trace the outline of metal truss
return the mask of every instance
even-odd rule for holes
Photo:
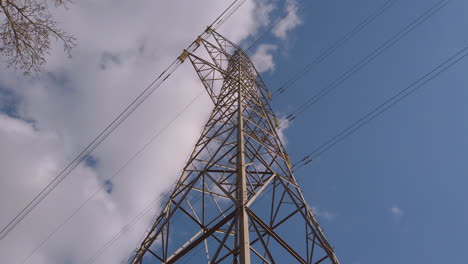
[[[178,59],[182,61],[188,58],[191,62],[215,105],[213,110],[176,185],[162,211],[136,253],[132,263],[276,263],[339,263],[332,249],[308,206],[292,173],[288,156],[275,129],[278,122],[268,102],[270,95],[249,57],[236,45],[214,31],[207,29],[210,34],[205,38],[199,38],[196,43],[205,47],[209,60],[184,51]]]

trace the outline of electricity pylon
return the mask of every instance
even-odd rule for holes
[[[247,54],[233,43],[208,27],[208,37],[196,39],[196,45],[203,45],[209,56],[205,59],[184,50],[178,60],[190,60],[214,104],[214,108],[192,153],[165,206],[134,256],[132,263],[237,263],[241,264],[262,263],[339,263],[332,248],[326,239],[311,210],[307,205],[296,180],[292,173],[290,162],[276,130],[278,121],[268,102],[271,96]]]

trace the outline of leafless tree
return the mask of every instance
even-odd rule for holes
[[[52,40],[57,40],[63,43],[64,50],[70,57],[70,52],[75,44],[75,38],[58,27],[56,22],[51,14],[49,4],[53,4],[57,7],[62,7],[66,8],[70,0],[0,0],[0,55],[6,59],[8,66],[21,70],[26,74],[40,71],[41,66],[46,62],[45,57],[51,48]]]

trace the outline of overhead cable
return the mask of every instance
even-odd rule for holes
[[[179,113],[175,115],[173,119],[161,129],[155,132],[151,138],[143,145],[110,177],[99,186],[94,192],[91,196],[90,196],[75,210],[59,225],[36,247],[31,252],[22,262],[25,263],[46,243],[58,232],[83,208],[87,205],[90,200],[91,200],[107,186],[106,182],[113,180],[132,162],[142,154],[151,144],[155,143],[155,140],[161,136],[182,114],[186,112],[189,107],[205,92],[202,91],[185,106]]]
[[[342,46],[349,40],[364,29],[368,25],[392,6],[399,0],[388,0],[380,7],[358,24],[349,32],[343,36],[331,46],[326,49],[326,50],[316,57],[299,72],[287,80],[277,89],[273,92],[272,96],[276,96],[283,93],[288,89],[292,87],[294,83],[295,83],[311,70],[314,66],[318,64],[324,60]]]
[[[442,0],[439,1],[424,13],[414,20],[411,23],[404,27],[396,34],[382,44],[344,73],[327,86],[323,88],[317,93],[299,106],[287,116],[285,120],[281,123],[279,127],[283,126],[287,123],[293,120],[326,95],[338,87],[357,72],[375,59],[375,58],[394,45],[405,36],[411,32],[425,21],[431,17],[448,4],[451,0]]]
[[[84,160],[118,127],[156,90],[160,87],[163,82],[168,79],[173,72],[183,63],[182,55],[176,59],[146,88],[109,124],[57,175],[7,224],[0,232],[0,240],[2,239],[12,230],[35,208]],[[218,29],[233,13],[231,9],[236,10],[246,1],[244,0],[235,0],[207,29]],[[194,52],[200,45],[194,40],[187,48],[184,52]],[[204,37],[205,35],[209,34],[209,30],[205,30],[200,37]]]
[[[430,71],[397,93],[365,115],[356,121],[336,135],[309,153],[293,165],[294,171],[296,171],[302,167],[307,165],[320,155],[335,145],[351,135],[359,129],[373,120],[408,96],[412,94],[429,82],[455,65],[468,56],[468,46],[466,46],[456,53],[445,60]]]

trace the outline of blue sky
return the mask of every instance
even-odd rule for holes
[[[466,193],[468,165],[465,158],[468,148],[466,113],[468,59],[465,59],[329,150],[296,173],[306,199],[315,210],[319,221],[342,263],[463,263],[468,256],[466,249],[468,213]],[[179,54],[230,1],[181,2],[143,1],[138,3],[108,0],[98,2],[78,0],[68,11],[60,10],[56,14],[59,22],[80,40],[70,61],[59,47],[54,47],[41,79],[31,80],[0,65],[0,166],[2,170],[0,189],[1,225],[5,224],[77,153]],[[166,192],[178,176],[210,111],[211,101],[203,96],[148,148],[125,168],[120,167],[155,133],[160,130],[203,89],[191,66],[186,63],[169,79],[167,83],[98,149],[30,216],[5,240],[0,241],[0,262],[12,263],[30,253],[100,186],[105,186],[87,205],[30,259],[30,263],[83,263],[157,197]],[[298,160],[440,63],[467,44],[468,1],[452,0],[450,3],[294,120],[286,131],[287,149],[293,162]],[[273,45],[263,55],[273,54],[274,67],[262,75],[270,90],[274,91],[288,79],[382,5],[387,0],[306,0],[298,12],[302,23],[281,40],[269,33],[260,44]],[[272,101],[273,109],[283,117],[355,64],[373,50],[435,4],[437,0],[399,0],[358,34],[309,72],[292,87]],[[256,26],[263,24],[260,2],[248,1],[219,31],[227,37],[246,46],[258,33]],[[116,263],[131,252],[154,219],[158,207],[154,207],[133,229],[97,259],[96,263]],[[284,12],[283,1],[274,1],[273,18]]]
[[[466,121],[468,90],[466,72],[468,61],[465,59],[335,146],[296,173],[307,201],[320,211],[330,213],[333,217],[319,217],[319,221],[343,263],[463,263],[468,256],[466,245],[468,214],[467,206],[468,164],[466,160],[468,125]],[[293,160],[298,160],[355,121],[468,44],[466,32],[468,1],[451,1],[450,3],[310,108],[302,115],[294,120],[286,132],[288,140],[287,148]],[[287,44],[276,52],[275,71],[262,75],[272,92],[327,48],[387,1],[358,0],[354,1],[332,0],[328,1],[307,1],[300,11],[303,24],[295,30]],[[339,49],[312,70],[287,91],[273,100],[273,108],[280,113],[286,114],[331,82],[437,2],[418,0],[397,2]]]

